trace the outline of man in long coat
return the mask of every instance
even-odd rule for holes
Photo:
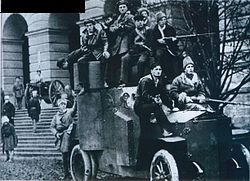
[[[73,128],[73,118],[76,112],[76,98],[74,101],[73,107],[69,109],[66,108],[67,103],[67,99],[59,99],[57,103],[59,107],[59,110],[53,118],[50,126],[52,133],[55,136],[56,140],[56,147],[62,152],[64,175],[63,179],[68,179],[70,175],[69,168],[70,145],[70,135]]]
[[[39,116],[41,112],[40,99],[39,101],[38,92],[37,90],[33,90],[32,92],[32,96],[28,103],[28,113],[32,120],[33,126],[33,132],[36,132],[37,123],[39,120]]]
[[[178,76],[174,79],[170,89],[170,94],[174,101],[175,99],[176,106],[181,109],[192,109],[190,110],[197,109],[205,109],[205,108],[192,103],[196,101],[202,105],[205,101],[205,90],[203,85],[198,75],[194,71],[194,63],[190,56],[188,56],[183,59],[183,68],[184,72],[183,72]]]
[[[4,97],[5,101],[5,102],[3,106],[3,115],[6,115],[8,117],[9,121],[9,123],[11,123],[14,127],[14,122],[15,110],[15,106],[11,103],[9,99],[10,99],[8,95],[7,95]]]

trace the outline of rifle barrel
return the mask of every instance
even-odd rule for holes
[[[211,35],[216,34],[214,33],[203,33],[199,34],[195,34],[183,35],[176,36],[175,38],[179,39],[184,38],[188,38],[200,36]],[[169,40],[167,39],[171,39],[174,37],[165,37],[164,39]]]
[[[237,102],[226,101],[215,99],[206,98],[205,100],[209,102],[213,102],[222,103],[235,105],[250,106],[250,104],[243,103]]]

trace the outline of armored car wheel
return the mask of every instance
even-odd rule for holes
[[[94,153],[90,153],[90,157],[91,167],[91,179],[95,179],[97,175],[97,171],[98,167],[96,159]]]
[[[73,149],[71,153],[70,160],[70,170],[72,177],[74,181],[79,181],[79,180],[83,181],[87,181],[90,180],[91,176],[91,162],[89,156],[85,151],[81,150],[79,145],[78,143]]]
[[[228,164],[229,181],[230,180],[245,181],[249,181],[250,177],[250,153],[248,149],[242,144],[234,144],[231,149],[232,157]]]
[[[151,163],[150,168],[150,181],[160,180],[169,181],[179,181],[179,175],[178,170],[175,159],[174,158],[168,151],[164,150],[159,150],[154,156]]]
[[[49,86],[49,98],[51,103],[55,106],[56,106],[57,102],[57,100],[61,97],[61,93],[62,94],[64,90],[64,86],[62,82],[58,80],[55,80],[51,82]]]

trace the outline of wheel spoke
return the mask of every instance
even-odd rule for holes
[[[162,171],[160,168],[161,167],[157,164],[156,166],[158,171],[159,171],[160,174]]]
[[[159,162],[161,171],[163,172],[163,168],[162,161]]]

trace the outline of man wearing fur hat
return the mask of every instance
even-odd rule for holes
[[[50,127],[52,132],[56,139],[55,145],[62,153],[63,163],[64,173],[64,177],[61,179],[67,180],[65,179],[69,179],[70,175],[69,168],[69,163],[70,149],[71,147],[70,142],[70,138],[71,132],[73,128],[73,118],[76,112],[76,98],[74,98],[74,100],[73,107],[68,109],[66,108],[67,104],[67,100],[62,98],[60,99],[59,99],[57,103],[59,107],[59,110],[53,118]]]
[[[133,18],[134,17],[131,13],[129,9],[128,2],[125,0],[120,0],[117,4],[117,8],[119,12],[119,13],[118,17],[114,20],[114,23],[110,26],[109,30],[112,37],[113,35],[114,39],[114,43],[110,48],[112,57],[110,58],[107,69],[107,82],[110,86],[114,86],[118,85],[118,81],[120,81],[114,78],[119,77],[118,73],[120,68],[121,58],[123,56],[128,52],[128,36],[131,31],[135,28],[135,26]]]
[[[173,79],[175,77],[178,75],[178,63],[176,57],[176,53],[178,49],[176,37],[176,32],[174,28],[169,25],[168,25],[166,16],[163,12],[159,12],[156,14],[157,24],[155,27],[152,32],[152,43],[153,53],[156,59],[156,61],[159,61],[162,67],[164,76],[164,78],[165,76],[170,83]]]
[[[184,72],[182,73],[174,79],[170,89],[170,93],[175,102],[180,109],[196,109],[202,108],[198,106],[194,106],[194,101],[193,99],[197,100],[201,104],[205,102],[205,91],[202,83],[200,79],[197,74],[197,73],[194,72],[194,63],[190,56],[186,56],[183,60],[183,68]]]
[[[148,29],[152,29],[154,28],[156,24],[156,20],[154,16],[151,16],[149,10],[147,8],[143,7],[140,8],[136,11],[141,15],[143,16],[143,22],[147,30]]]
[[[96,22],[92,19],[84,20],[84,24],[86,28],[82,33],[82,44],[81,48],[69,54],[64,60],[60,60],[57,65],[61,68],[65,68],[69,65],[73,66],[73,63],[78,62],[79,76],[79,82],[84,85],[83,86],[86,91],[89,87],[89,79],[88,74],[89,76],[88,62],[97,60],[102,61],[109,58],[110,57],[110,53],[108,51],[108,42],[106,34],[102,29],[99,29],[95,27]],[[104,69],[103,72],[104,74]]]
[[[124,85],[128,84],[129,82],[129,77],[131,70],[132,66],[137,64],[137,74],[139,79],[145,75],[145,70],[148,65],[149,68],[149,64],[151,57],[150,50],[151,52],[150,43],[150,30],[146,30],[146,26],[144,23],[144,17],[141,15],[136,15],[134,18],[135,23],[136,27],[129,35],[128,39],[129,51],[126,55],[121,58],[121,72],[120,83],[124,83]]]

